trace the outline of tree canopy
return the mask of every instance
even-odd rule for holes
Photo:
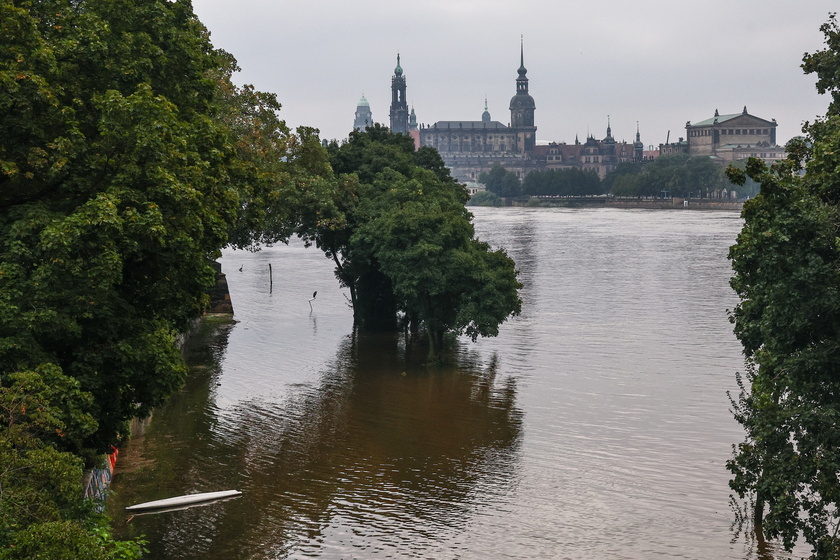
[[[251,247],[288,238],[334,188],[332,172],[315,130],[301,128],[293,134],[277,116],[277,98],[231,82],[235,59],[210,45],[209,34],[195,16],[188,0],[0,0],[0,385],[0,397],[37,399],[7,419],[25,430],[0,429],[3,469],[18,465],[14,480],[0,479],[0,558],[33,558],[45,553],[36,543],[53,542],[72,526],[96,541],[96,524],[81,510],[80,469],[127,436],[127,423],[133,416],[145,416],[181,385],[185,370],[176,339],[204,309],[215,276],[211,264],[224,246]],[[66,551],[51,557],[96,558],[124,554],[80,544],[89,554]],[[29,497],[43,502],[26,531],[19,507]],[[55,506],[37,492],[49,494]]]
[[[479,182],[485,184],[487,190],[496,194],[501,197],[515,197],[522,194],[522,185],[516,173],[506,170],[503,166],[496,164],[488,171],[484,172],[479,175]]]
[[[463,186],[452,179],[436,151],[426,148],[415,151],[413,141],[408,136],[391,134],[386,128],[377,125],[362,132],[352,132],[347,143],[330,145],[330,159],[342,187],[329,215],[303,235],[319,245],[337,264],[336,276],[350,290],[357,324],[366,329],[396,329],[401,321],[409,331],[426,333],[431,355],[436,355],[442,347],[445,333],[464,333],[473,338],[498,334],[498,325],[521,309],[514,262],[500,250],[491,250],[488,245],[475,239],[470,215],[464,206],[468,196]]]
[[[711,192],[732,187],[724,173],[724,169],[706,156],[689,156],[684,153],[659,157],[654,161],[640,166],[636,164],[621,164],[604,179],[605,185],[615,196],[660,196],[662,192],[668,192],[671,196],[684,197],[691,195],[697,197],[707,196]]]
[[[525,177],[522,187],[523,194],[534,196],[583,196],[598,195],[604,193],[599,176],[592,170],[583,170],[575,168],[556,169],[541,171],[532,171]]]
[[[833,15],[821,29],[825,36],[826,49],[804,56],[803,69],[818,76],[817,90],[830,93],[833,99],[826,116],[804,127],[809,139],[790,143],[788,160],[769,167],[752,158],[744,170],[730,167],[729,174],[735,182],[743,182],[748,175],[762,186],[759,194],[743,206],[744,227],[730,253],[735,274],[731,283],[741,300],[731,316],[748,361],[745,375],[739,378],[743,390],[733,401],[735,416],[747,433],[728,465],[733,477],[730,485],[741,498],[753,502],[753,521],[758,535],[781,540],[789,550],[801,536],[811,546],[814,559],[840,558],[840,480],[840,378],[837,373],[840,362],[840,245],[837,234],[840,223],[840,160],[837,149],[840,142],[840,30]]]

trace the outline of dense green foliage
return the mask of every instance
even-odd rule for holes
[[[58,450],[55,442],[65,438],[78,438],[95,430],[96,421],[86,410],[90,408],[91,395],[81,391],[79,381],[62,374],[58,366],[45,366],[34,370],[12,374],[0,389],[0,485],[3,491],[0,501],[0,560],[26,560],[40,558],[55,560],[127,560],[140,557],[141,543],[112,541],[105,519],[100,518],[92,508],[93,504],[82,501],[82,459],[72,453]]]
[[[475,239],[470,215],[464,207],[467,197],[464,187],[452,179],[436,151],[426,148],[415,151],[412,140],[404,135],[395,135],[379,125],[362,132],[353,132],[347,142],[329,146],[330,160],[341,185],[334,205],[323,209],[320,221],[304,233],[335,260],[337,278],[350,289],[356,323],[365,329],[396,329],[400,324],[413,333],[425,332],[431,356],[439,354],[446,333],[466,334],[472,338],[497,335],[500,324],[509,316],[519,312],[518,283],[513,261],[500,250],[492,251],[486,244]]]
[[[585,196],[598,195],[604,193],[600,178],[595,171],[588,171],[575,168],[561,169],[530,172],[523,181],[522,190],[523,194],[531,196]]]
[[[501,200],[499,196],[492,192],[484,190],[486,191],[480,191],[471,196],[467,204],[469,206],[486,206],[497,207],[501,205]]]
[[[488,171],[484,172],[479,175],[479,182],[485,184],[487,190],[496,194],[501,197],[514,197],[522,195],[522,185],[516,173],[506,170],[503,166],[496,164]]]
[[[697,156],[691,157],[686,154],[663,156],[643,165],[625,164],[619,165],[612,173],[605,178],[606,185],[614,196],[660,196],[664,192],[668,192],[670,196],[681,197],[703,197],[714,191],[733,188],[724,175],[724,169],[706,156]]]
[[[736,334],[743,345],[747,361],[746,375],[741,378],[742,392],[733,402],[736,419],[744,426],[746,437],[727,466],[734,476],[730,484],[740,497],[753,503],[755,528],[758,535],[781,540],[788,549],[801,537],[812,546],[814,559],[840,558],[840,479],[840,377],[837,370],[840,363],[840,243],[837,234],[840,223],[840,34],[834,15],[822,28],[827,43],[825,50],[804,56],[803,69],[818,76],[818,91],[831,93],[833,99],[827,116],[805,127],[809,140],[790,143],[788,160],[769,169],[758,160],[750,160],[745,171],[732,168],[729,175],[738,183],[747,175],[761,184],[760,194],[744,205],[745,225],[730,253],[735,275],[731,283],[741,299],[732,316]],[[798,174],[803,164],[807,174]]]
[[[211,263],[225,244],[244,247],[285,239],[305,220],[321,194],[333,188],[331,170],[314,131],[304,129],[293,135],[276,115],[279,105],[272,95],[233,85],[229,77],[236,68],[233,58],[214,48],[187,0],[0,0],[0,396],[32,402],[7,415],[8,424],[0,427],[0,548],[0,558],[132,558],[131,544],[97,548],[90,543],[108,540],[80,499],[81,467],[126,436],[129,418],[146,415],[181,384],[185,369],[175,340],[206,307],[206,289],[215,282]]]

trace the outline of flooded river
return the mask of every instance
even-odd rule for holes
[[[122,452],[109,508],[121,536],[146,534],[153,559],[397,558],[526,559],[757,559],[751,540],[733,528],[725,463],[743,433],[730,415],[727,391],[735,391],[734,373],[742,369],[742,355],[726,314],[737,302],[727,282],[731,274],[726,255],[743,222],[736,212],[479,208],[474,209],[478,237],[507,249],[521,271],[523,310],[492,339],[459,342],[449,367],[428,367],[396,338],[354,336],[347,296],[333,276],[333,264],[318,251],[295,243],[252,253],[228,251],[222,257],[238,322],[206,326],[190,347],[191,374],[186,386]],[[125,525],[124,505],[188,492],[241,489],[242,498],[183,511],[136,517]]]

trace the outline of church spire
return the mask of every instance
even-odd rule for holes
[[[394,72],[396,76],[401,76],[403,73],[403,69],[401,68],[400,61],[400,55],[398,51],[397,56],[397,64],[395,68]]]
[[[390,126],[391,132],[398,133],[404,133],[408,132],[409,111],[406,100],[406,80],[400,62],[400,54],[397,52],[397,62],[392,79],[392,98],[390,110]]]
[[[524,65],[524,37],[521,37],[520,52],[520,65],[516,82],[516,93],[512,98],[510,103],[511,119],[511,128],[517,132],[518,138],[518,150],[523,153],[531,153],[536,145],[534,117],[535,107],[534,99],[528,93],[528,79],[526,75],[527,71]]]
[[[640,138],[639,123],[637,120],[637,130],[635,140],[633,144],[635,161],[640,162],[644,160],[644,145]]]
[[[525,80],[525,91],[527,94],[527,77],[526,79],[527,70],[524,65],[524,36],[521,36],[520,55],[520,66],[518,70],[519,78],[521,80]]]

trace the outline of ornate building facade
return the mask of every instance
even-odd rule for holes
[[[615,141],[608,117],[605,137],[599,140],[590,134],[583,144],[576,138],[573,144],[553,142],[539,144],[536,139],[535,102],[529,91],[529,82],[524,62],[524,45],[520,45],[520,60],[515,93],[510,102],[510,125],[492,119],[486,100],[480,120],[439,121],[430,125],[418,124],[414,108],[409,109],[406,100],[406,81],[399,54],[391,83],[390,127],[393,132],[409,134],[417,147],[430,146],[437,150],[455,178],[464,182],[474,182],[484,172],[499,164],[523,179],[531,171],[571,168],[593,171],[603,178],[621,163],[649,161],[663,155],[686,153],[692,156],[708,156],[722,164],[754,156],[769,162],[786,158],[785,148],[776,143],[776,121],[763,119],[750,114],[745,106],[741,113],[722,115],[716,110],[713,117],[694,123],[686,122],[686,137],[672,143],[659,144],[659,150],[645,151],[638,125],[634,142]],[[362,130],[373,122],[369,105],[363,95],[357,107],[354,129]]]
[[[529,81],[524,63],[524,45],[520,44],[520,65],[515,83],[515,93],[509,102],[510,117],[509,126],[491,118],[486,98],[481,120],[438,121],[430,125],[418,125],[414,107],[409,111],[406,101],[406,81],[399,54],[391,83],[390,130],[408,134],[414,138],[416,146],[430,146],[437,150],[455,178],[466,183],[476,181],[480,174],[498,164],[515,173],[522,179],[531,171],[575,167],[596,172],[602,178],[620,163],[627,161],[641,161],[645,158],[638,128],[635,143],[617,142],[614,138],[608,121],[606,138],[599,140],[592,136],[582,144],[576,140],[574,144],[557,143],[537,144],[535,117],[536,104],[529,92]],[[357,112],[357,123],[361,106],[361,100]]]
[[[616,141],[612,135],[612,130],[608,120],[606,135],[601,141],[591,136],[582,144],[576,139],[574,144],[552,142],[547,145],[537,145],[534,151],[533,159],[539,162],[543,169],[566,169],[574,167],[595,172],[602,179],[621,163],[646,161],[650,156],[645,155],[638,126],[634,143]]]
[[[778,145],[776,141],[776,119],[766,120],[749,114],[745,105],[741,113],[720,115],[717,109],[712,117],[695,123],[686,122],[686,139],[680,138],[679,142],[672,144],[667,143],[660,145],[660,153],[664,155],[675,153],[686,153],[691,156],[708,156],[722,163],[728,163],[741,159],[755,157],[771,163],[785,158],[786,154],[784,147]]]
[[[481,173],[497,165],[501,165],[523,179],[527,173],[540,167],[537,161],[533,159],[536,146],[536,127],[534,123],[535,102],[528,90],[527,70],[524,65],[524,46],[521,45],[520,64],[516,81],[516,91],[510,102],[510,127],[492,119],[486,101],[481,120],[469,121],[438,121],[430,126],[420,126],[419,144],[437,149],[453,176],[462,181],[475,181]]]

